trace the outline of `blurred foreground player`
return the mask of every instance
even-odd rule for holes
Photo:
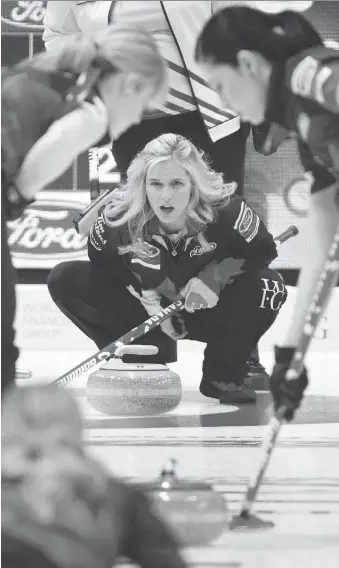
[[[177,544],[160,519],[152,513],[150,503],[143,494],[113,477],[97,462],[86,453],[83,442],[82,422],[76,402],[67,390],[54,389],[48,385],[8,390],[2,413],[2,568],[112,568],[116,563],[117,558],[123,556],[142,568],[184,568],[185,564],[179,555]]]
[[[196,45],[196,58],[211,87],[216,90],[224,104],[234,109],[243,120],[263,128],[263,146],[268,154],[277,147],[277,137],[285,129],[285,136],[291,133],[297,136],[301,161],[306,171],[312,172],[314,180],[311,195],[307,229],[308,246],[312,252],[302,266],[293,318],[282,346],[275,348],[276,361],[271,378],[271,388],[276,408],[283,405],[288,407],[285,418],[291,420],[300,403],[308,381],[305,367],[298,380],[286,382],[286,373],[302,333],[306,314],[314,293],[339,221],[338,183],[339,171],[339,51],[324,46],[317,32],[302,15],[288,11],[272,15],[243,7],[225,8],[209,20],[202,32]]]
[[[15,278],[7,242],[6,221],[19,217],[24,208],[32,202],[36,193],[62,174],[79,154],[100,141],[108,133],[111,139],[115,139],[132,124],[139,122],[144,111],[149,104],[161,104],[167,94],[166,71],[165,65],[153,41],[148,34],[133,27],[122,25],[111,25],[99,34],[89,37],[80,35],[70,40],[66,46],[56,54],[42,54],[2,71],[2,124],[1,128],[2,190],[2,388],[13,382],[18,351],[14,344]]]
[[[112,200],[98,217],[90,233],[88,249],[90,262],[64,262],[52,269],[48,281],[49,292],[61,311],[101,349],[176,299],[185,298],[185,309],[137,341],[158,346],[160,352],[148,362],[172,362],[173,342],[183,337],[206,343],[200,392],[223,403],[252,402],[256,400],[255,390],[246,382],[249,356],[259,339],[273,324],[286,297],[286,290],[281,276],[269,268],[270,262],[277,256],[276,245],[261,220],[242,198],[232,196],[236,184],[224,184],[222,175],[213,171],[207,161],[190,141],[176,134],[164,134],[149,143],[133,160],[127,172],[127,181],[112,194]]]

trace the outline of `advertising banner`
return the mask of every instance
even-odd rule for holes
[[[84,334],[63,314],[53,301],[45,284],[18,284],[16,288],[17,300],[17,306],[15,322],[15,327],[17,331],[16,342],[19,348],[25,350],[68,351],[79,351],[86,350],[91,351],[95,350],[95,344]],[[83,359],[80,355],[79,360]]]
[[[20,0],[16,1],[8,0],[3,0],[1,3],[1,31],[15,34],[24,32],[28,33],[37,32],[43,33],[43,21],[45,14],[47,0],[36,0],[32,1]]]
[[[50,269],[60,262],[68,260],[87,260],[87,236],[80,236],[76,231],[73,224],[73,218],[89,204],[89,192],[74,192],[70,191],[58,192],[45,191],[39,194],[35,202],[25,210],[20,218],[8,223],[9,233],[8,241],[14,266],[19,269]]]
[[[301,259],[311,254],[303,231],[305,224],[310,194],[311,177],[303,171],[299,161],[298,152],[295,140],[287,140],[272,156],[262,156],[256,152],[250,138],[247,144],[244,194],[249,205],[251,205],[266,224],[270,232],[275,236],[282,232],[291,225],[295,225],[299,230],[299,234],[279,247],[279,257],[271,264],[273,268],[288,269],[299,269]]]

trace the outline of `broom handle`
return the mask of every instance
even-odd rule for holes
[[[294,356],[286,376],[286,380],[297,380],[303,369],[304,360],[315,331],[321,319],[330,297],[331,291],[338,280],[339,272],[339,225],[331,245],[312,300],[305,318],[305,322],[303,332],[296,348]],[[266,439],[264,441],[261,448],[262,458],[258,467],[248,485],[241,511],[240,516],[246,518],[249,514],[261,485],[262,480],[265,474],[281,428],[286,410],[286,407],[281,407],[270,420]]]

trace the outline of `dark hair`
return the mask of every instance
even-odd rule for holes
[[[217,12],[205,25],[197,40],[195,55],[196,60],[211,60],[218,63],[223,63],[237,66],[237,54],[240,50],[245,49],[259,53],[272,63],[280,62],[308,48],[322,44],[322,39],[314,28],[305,17],[296,12],[286,11],[276,14],[269,14],[249,7],[237,6],[223,9]]]

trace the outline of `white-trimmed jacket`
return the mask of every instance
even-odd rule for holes
[[[174,41],[173,50],[176,54],[175,61],[168,61],[170,89],[168,99],[164,108],[160,109],[161,113],[175,114],[198,109],[204,122],[212,141],[216,141],[237,131],[240,127],[240,119],[229,109],[222,108],[220,100],[217,94],[207,86],[194,60],[194,48],[197,37],[204,24],[211,16],[212,12],[232,2],[220,0],[177,1],[172,0],[159,3],[167,21],[166,28],[170,30]],[[45,29],[43,37],[47,49],[52,49],[65,43],[71,35],[82,32],[91,33],[105,28],[112,19],[113,9],[117,10],[118,2],[87,0],[77,1],[49,1],[47,7],[45,21]],[[136,25],[142,25],[142,9],[138,10]],[[159,41],[158,34],[154,34],[155,41]],[[181,97],[180,92],[180,79],[183,93]]]

